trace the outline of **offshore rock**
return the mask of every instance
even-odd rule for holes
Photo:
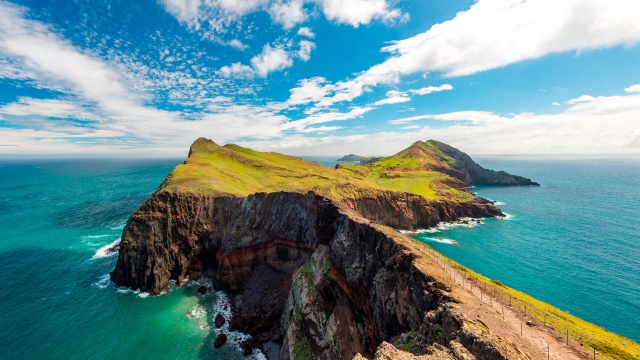
[[[214,321],[216,328],[220,328],[224,325],[226,321],[224,317],[219,313],[216,316]]]
[[[223,346],[226,343],[227,339],[227,335],[222,332],[220,332],[220,333],[216,338],[214,342],[214,348],[218,349],[219,348]]]

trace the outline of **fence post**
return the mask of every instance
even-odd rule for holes
[[[569,345],[569,342],[568,329],[566,331],[566,345]]]

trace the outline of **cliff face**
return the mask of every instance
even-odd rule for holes
[[[465,332],[462,318],[448,309],[449,299],[445,285],[414,265],[414,256],[405,243],[412,241],[392,230],[362,217],[355,210],[365,213],[377,222],[398,225],[398,218],[409,228],[470,215],[489,215],[496,209],[489,204],[458,208],[445,204],[428,204],[413,197],[370,199],[340,205],[318,195],[280,192],[242,197],[158,193],[145,202],[132,216],[124,229],[119,257],[111,279],[118,284],[158,293],[172,280],[182,281],[186,277],[197,278],[205,268],[214,272],[214,286],[230,290],[234,297],[232,328],[249,333],[254,337],[244,345],[254,347],[267,343],[281,346],[280,358],[302,358],[339,359],[350,358],[357,353],[372,357],[379,343],[398,335],[411,332],[423,334],[417,341],[427,346],[438,342],[445,346]],[[499,350],[492,358],[501,359]],[[445,335],[429,338],[439,332]],[[492,348],[496,345],[485,339]]]
[[[206,266],[216,268],[216,283],[238,290],[254,264],[265,263],[279,271],[290,272],[320,244],[326,244],[334,237],[337,208],[330,200],[313,194],[285,193],[260,193],[244,197],[160,193],[153,194],[130,218],[123,231],[120,254],[112,278],[115,283],[157,294],[172,280],[180,282],[189,274],[192,280]],[[463,205],[433,202],[410,194],[390,193],[378,198],[358,198],[339,205],[347,209],[353,209],[368,219],[400,229],[413,229],[430,227],[441,221],[451,221],[460,217],[501,216],[501,211],[488,202],[480,199]]]

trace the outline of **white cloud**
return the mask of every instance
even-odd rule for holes
[[[240,40],[237,39],[233,39],[229,41],[225,43],[225,44],[234,48],[238,50],[243,51],[248,48],[248,45],[245,44],[240,41]]]
[[[167,12],[174,16],[177,20],[188,25],[188,26],[197,30],[200,26],[199,17],[200,19],[200,8],[202,5],[202,0],[160,0]]]
[[[594,100],[596,99],[592,96],[588,95],[583,95],[579,97],[569,100],[565,103],[571,105],[585,102],[589,102]]]
[[[310,103],[314,103],[316,108],[325,108],[342,101],[349,101],[363,94],[366,89],[361,83],[353,81],[340,81],[334,84],[330,83],[324,77],[315,77],[310,79],[304,79],[299,82],[297,87],[290,89],[291,96],[286,103],[290,105],[298,105]]]
[[[415,95],[423,95],[430,94],[434,92],[438,92],[450,90],[453,90],[453,86],[449,84],[444,84],[440,86],[430,86],[417,89],[408,90],[408,93]]]
[[[19,116],[33,116],[57,118],[68,118],[86,120],[98,120],[99,117],[74,103],[66,101],[53,99],[38,99],[27,97],[20,97],[17,102],[11,103],[0,108],[0,114]]]
[[[410,125],[406,132],[396,131],[387,131],[358,135],[315,137],[293,136],[284,141],[264,141],[245,144],[257,149],[281,151],[298,154],[342,155],[353,152],[363,155],[389,155],[401,150],[416,140],[438,139],[471,154],[546,155],[590,155],[605,156],[613,154],[620,155],[640,155],[640,129],[637,124],[640,117],[640,94],[634,93],[623,96],[595,97],[594,101],[575,104],[556,114],[537,114],[525,113],[502,116],[491,112],[477,111],[469,111],[421,116],[408,119],[405,123],[422,119],[438,119],[443,121],[468,120],[475,122],[434,127],[415,125]],[[395,124],[404,123],[395,120]]]
[[[343,127],[337,126],[322,126],[318,127],[309,127],[299,132],[304,133],[324,133],[333,131],[341,129],[343,129]]]
[[[290,89],[291,94],[287,102],[288,106],[293,106],[311,103],[319,102],[329,94],[330,90],[328,86],[326,86],[327,80],[321,76],[309,79],[304,79],[299,82],[297,87]]]
[[[566,0],[562,1],[542,0],[478,0],[469,10],[459,13],[451,20],[435,25],[425,32],[410,38],[398,41],[381,49],[392,54],[387,60],[359,74],[355,79],[341,82],[342,87],[363,90],[326,99],[329,104],[352,100],[368,88],[382,84],[397,84],[402,76],[439,70],[449,76],[462,76],[505,66],[525,60],[536,59],[549,54],[570,51],[582,51],[624,45],[632,45],[640,42],[640,24],[636,16],[640,11],[640,2],[632,0]],[[344,2],[345,7],[355,6],[356,2]]]
[[[6,2],[0,2],[0,53],[15,60],[21,62],[21,66],[28,68],[32,80],[70,92],[87,100],[94,102],[99,110],[109,114],[113,118],[126,118],[132,121],[142,118],[172,119],[173,114],[141,105],[146,99],[144,95],[132,90],[122,74],[108,64],[97,58],[80,52],[69,42],[60,38],[45,24],[24,18],[25,9]]]
[[[403,118],[389,121],[390,124],[405,124],[421,120],[428,119],[444,121],[469,121],[475,123],[498,122],[508,120],[508,119],[495,114],[491,112],[481,111],[459,111],[461,112],[456,112],[444,114],[429,114]]]
[[[391,90],[386,93],[386,98],[378,101],[372,104],[376,106],[392,104],[403,103],[411,101],[411,100],[410,96],[409,98],[406,93],[395,90]]]
[[[348,24],[355,27],[368,24],[373,20],[381,20],[385,22],[390,22],[408,19],[408,16],[397,9],[392,9],[389,5],[386,0],[316,0],[320,5],[324,14],[330,20],[338,22],[336,23]]]
[[[303,23],[306,19],[306,14],[303,7],[304,3],[303,0],[291,0],[287,2],[283,1],[274,2],[270,7],[269,12],[274,22],[282,25],[285,29],[289,29],[300,23]]]
[[[626,88],[625,91],[626,92],[631,93],[635,93],[640,92],[640,84],[636,84]]]
[[[288,128],[295,130],[302,131],[312,125],[336,121],[343,121],[361,117],[366,113],[374,109],[373,107],[353,107],[349,112],[345,113],[334,111],[313,114],[303,119],[291,122],[288,124]]]
[[[298,30],[297,34],[301,36],[304,36],[310,38],[315,38],[315,35],[309,27],[302,27]]]
[[[454,19],[434,26],[428,31],[408,39],[398,41],[382,50],[395,54],[392,58],[370,69],[366,76],[376,77],[389,73],[400,75],[430,71],[444,71],[450,76],[462,76],[500,67],[525,60],[539,58],[548,54],[569,51],[577,51],[632,44],[640,42],[640,23],[635,15],[640,12],[640,3],[633,0],[566,0],[562,1],[540,0],[479,0],[467,11],[458,13]]]
[[[253,68],[258,76],[265,77],[270,73],[276,71],[280,71],[292,66],[293,62],[288,53],[281,47],[273,47],[268,44],[264,46],[261,54],[257,55],[250,60]]]
[[[230,65],[221,67],[217,72],[220,76],[227,78],[233,78],[246,79],[254,77],[254,71],[251,67],[238,62]]]
[[[223,44],[228,43],[221,40],[228,33],[233,33],[234,24],[241,25],[242,19],[248,14],[260,11],[268,12],[273,22],[281,25],[287,30],[307,21],[307,8],[312,7],[311,11],[315,11],[316,7],[320,9],[330,21],[342,24],[348,24],[355,27],[368,24],[376,20],[388,23],[408,20],[408,15],[403,13],[398,9],[392,8],[386,0],[238,0],[157,0],[164,7],[166,11],[191,30],[199,32],[205,37]],[[298,35],[313,37],[313,33],[307,28],[302,28]]]
[[[211,8],[219,8],[227,12],[232,14],[243,15],[249,13],[258,9],[265,1],[261,0],[244,0],[240,1],[236,0],[205,0],[206,5]]]
[[[315,43],[307,40],[301,40],[299,43],[298,57],[303,61],[307,62],[310,58],[311,50],[315,49],[316,45]]]

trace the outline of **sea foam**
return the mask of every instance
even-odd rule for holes
[[[212,329],[214,335],[222,331],[228,336],[228,342],[232,344],[241,351],[240,344],[251,337],[250,335],[236,331],[229,331],[229,324],[232,316],[231,309],[230,300],[227,294],[223,291],[216,292],[217,299],[213,306],[211,317],[214,321],[216,314],[221,314],[225,320],[225,324],[219,329]],[[257,360],[266,360],[266,356],[258,349],[254,349],[252,354],[245,358]]]
[[[119,246],[122,238],[118,238],[118,239],[109,244],[102,247],[97,250],[91,259],[95,259],[109,257],[114,256],[118,254]]]
[[[110,280],[110,274],[108,273],[106,274],[101,276],[96,282],[92,283],[92,286],[102,289],[108,287],[111,281]]]
[[[425,239],[436,242],[446,244],[456,244],[458,243],[454,240],[445,238],[425,238]]]

